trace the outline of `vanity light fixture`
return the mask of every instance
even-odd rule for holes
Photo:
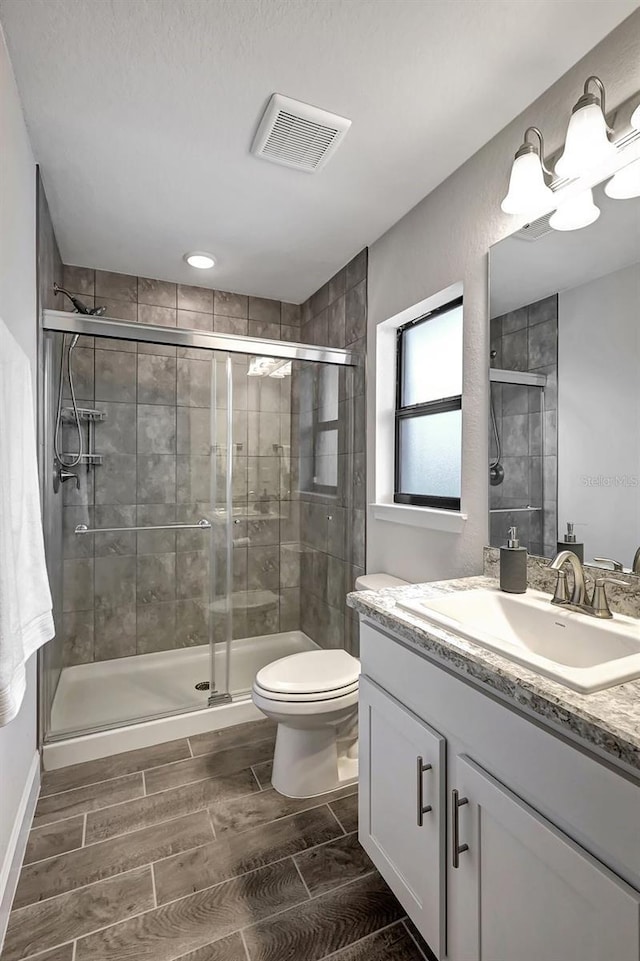
[[[611,199],[630,199],[640,197],[640,160],[639,158],[617,172],[613,177],[604,187],[605,192]]]
[[[522,215],[534,217],[554,204],[554,194],[545,181],[545,174],[551,175],[544,162],[544,142],[542,133],[536,126],[526,128],[523,143],[516,152],[511,171],[508,192],[501,204],[501,208],[506,214]],[[539,140],[538,147],[528,139],[532,133]]]
[[[191,266],[200,269],[212,269],[215,265],[215,258],[211,255],[205,252],[199,251],[194,251],[184,255],[184,260]]]
[[[600,210],[593,200],[593,193],[591,189],[586,189],[563,202],[550,218],[549,225],[554,229],[560,231],[569,231],[583,228],[595,222],[600,215]]]
[[[616,154],[616,145],[608,138],[611,131],[605,118],[605,89],[601,80],[595,76],[589,76],[585,82],[582,95],[573,108],[569,123],[563,152],[555,167],[556,174],[563,178],[577,178],[592,168],[611,161]],[[590,87],[595,87],[597,92],[590,91]]]

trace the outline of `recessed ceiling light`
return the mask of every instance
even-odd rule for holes
[[[213,256],[207,253],[199,251],[189,253],[185,254],[184,259],[191,266],[200,269],[209,269],[215,266],[215,260]]]

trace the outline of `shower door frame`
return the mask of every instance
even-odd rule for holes
[[[109,338],[179,347],[204,349],[212,352],[212,359],[223,354],[227,372],[228,452],[232,450],[232,386],[229,372],[230,354],[257,355],[281,359],[313,362],[339,367],[356,368],[365,364],[364,356],[351,350],[204,331],[138,323],[65,311],[45,309],[42,315],[41,333],[77,334],[88,337]],[[232,513],[230,497],[232,480],[232,473],[227,468],[226,485],[226,530],[227,562],[226,595],[227,617],[225,671],[225,692],[212,691],[208,706],[213,707],[230,703],[229,680],[231,661],[231,625],[232,615],[231,600],[232,578],[229,563],[232,551]],[[42,740],[52,742],[78,736],[78,732],[63,732],[57,735],[49,732],[52,701],[47,704],[48,685],[39,684],[39,715],[41,719]],[[95,730],[107,730],[181,714],[203,709],[194,705],[177,712],[171,711],[104,726]],[[45,514],[52,494],[50,483],[52,476],[50,465],[44,464],[43,469],[44,488],[43,495]],[[210,634],[209,645],[211,681],[215,678],[215,642]],[[43,677],[44,665],[43,648],[39,653],[39,676]],[[52,411],[44,409],[44,423],[49,423]],[[350,434],[353,428],[352,410],[350,406]],[[79,733],[94,733],[94,728]]]

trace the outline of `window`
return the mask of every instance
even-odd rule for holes
[[[395,413],[395,474],[394,503],[438,508],[459,511],[461,483],[462,371],[462,297],[398,328],[397,336],[396,408]]]
[[[302,490],[336,497],[338,492],[339,436],[341,425],[339,414],[339,368],[328,365],[308,365],[301,367],[301,394],[306,400],[300,412],[301,461],[300,480]]]

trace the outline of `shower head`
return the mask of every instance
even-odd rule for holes
[[[101,306],[92,308],[88,308],[81,300],[56,283],[53,284],[54,295],[61,293],[69,299],[78,313],[91,316],[102,316],[106,311],[106,306]]]

